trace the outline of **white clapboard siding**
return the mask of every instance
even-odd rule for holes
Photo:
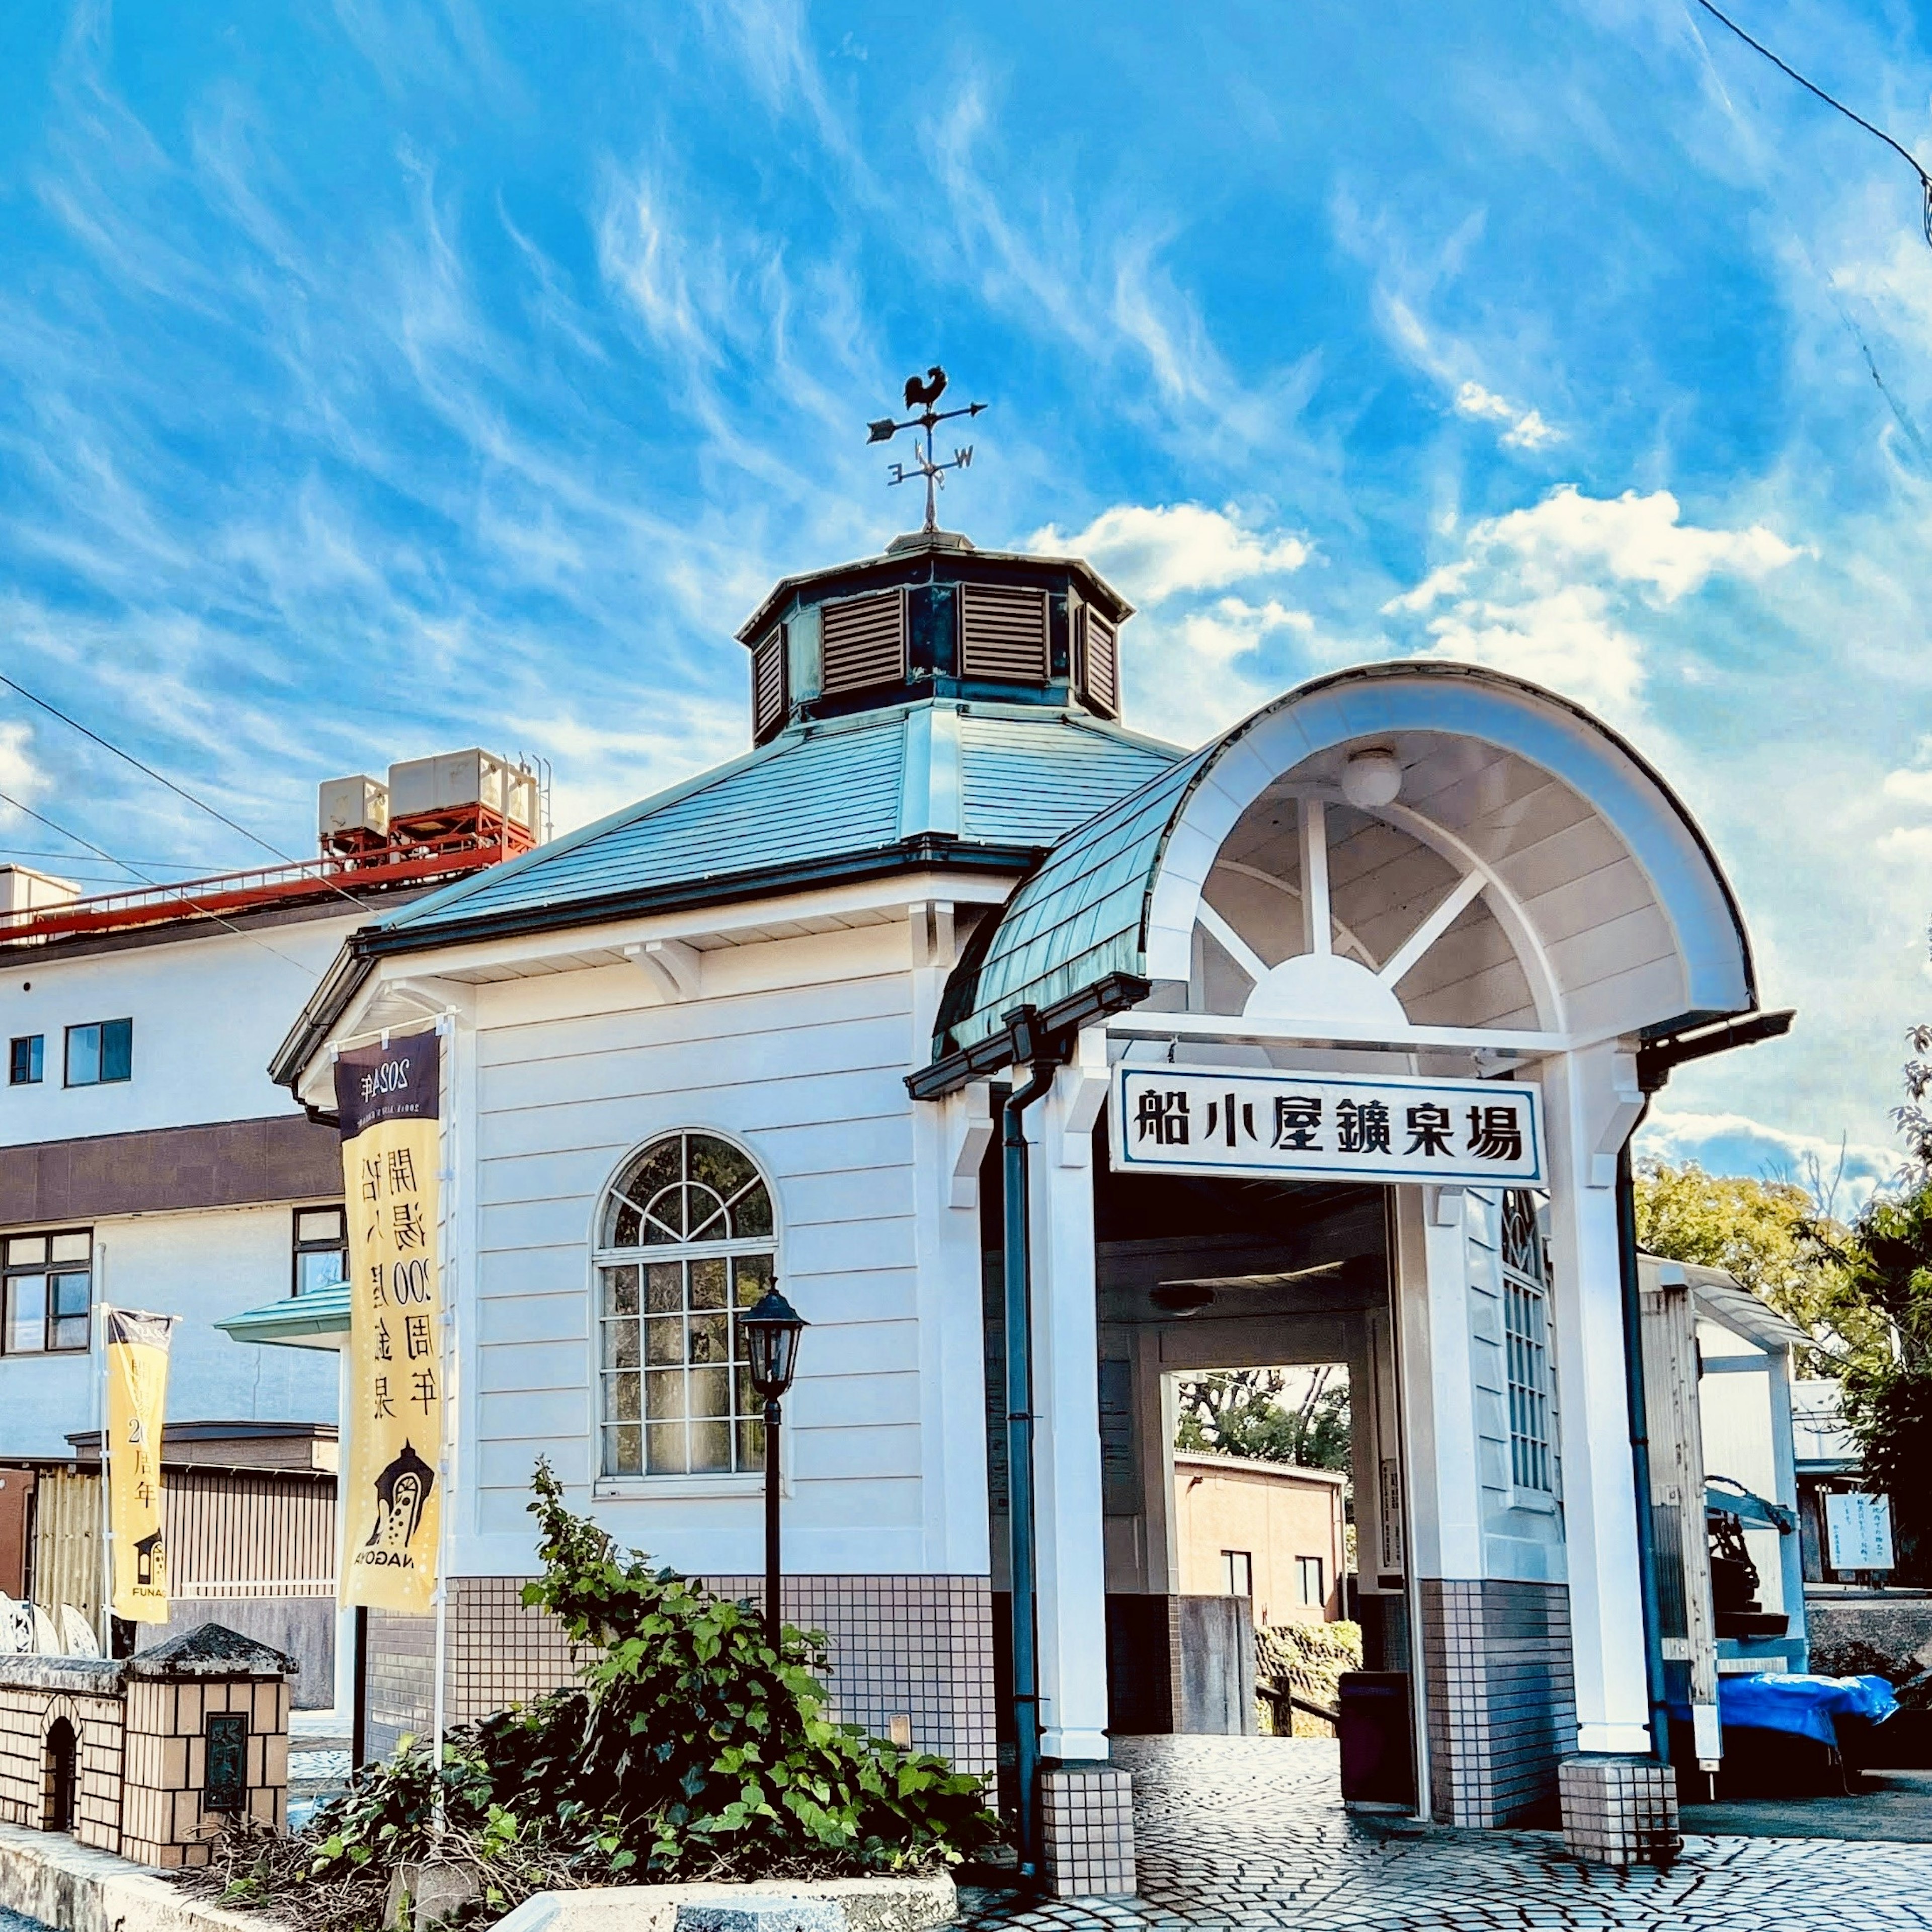
[[[968,678],[1045,683],[1050,673],[1047,594],[1044,590],[1020,586],[968,584],[962,586],[961,646],[962,674]]]
[[[478,1036],[478,1058],[482,1068],[566,1058],[573,1052],[596,1055],[607,1046],[769,1034],[779,1016],[788,1030],[812,1030],[857,1018],[909,1012],[908,988],[903,971],[880,972],[862,933],[812,936],[837,943],[852,964],[846,976],[835,983],[813,986],[806,997],[792,988],[754,989],[674,1004],[655,1004],[637,996],[638,980],[628,976],[598,975],[599,989],[608,995],[622,987],[632,991],[622,1004],[589,1012],[532,1016],[520,1023],[507,1013]],[[526,1007],[536,1008],[543,989],[520,986],[500,995],[520,994]],[[809,950],[812,940],[796,942],[797,950]],[[897,944],[905,944],[901,927]]]
[[[597,1326],[592,1251],[603,1193],[634,1149],[678,1128],[720,1131],[743,1144],[765,1173],[778,1210],[780,1273],[811,1325],[787,1413],[791,1490],[787,1501],[788,1552],[808,1568],[811,1548],[891,1569],[919,1566],[923,1426],[914,1118],[903,1082],[914,1046],[910,974],[879,972],[870,938],[848,946],[860,969],[843,982],[655,1004],[646,982],[600,978],[598,994],[633,989],[631,1003],[605,1011],[556,1012],[554,992],[539,993],[522,1018],[512,988],[500,988],[478,1047],[478,1303],[473,1376],[479,1428],[475,1525],[484,1538],[526,1535],[529,1468],[540,1450],[578,1480],[595,1468]],[[757,1521],[732,1496],[653,1496],[646,1484],[636,1499],[606,1498],[614,1528],[685,1566],[746,1562]]]
[[[820,1426],[799,1437],[794,1474],[800,1481],[893,1478],[907,1468],[917,1466],[920,1433],[916,1425],[894,1427],[873,1424],[864,1426]]]
[[[822,691],[828,698],[903,681],[907,675],[906,600],[904,590],[895,590],[821,604]]]
[[[567,1292],[507,1292],[478,1295],[476,1322],[477,1340],[481,1346],[558,1341],[584,1341],[589,1334],[587,1310],[580,1280]]]

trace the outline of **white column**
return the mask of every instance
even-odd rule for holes
[[[1418,1577],[1473,1581],[1483,1575],[1482,1487],[1476,1425],[1474,1376],[1471,1347],[1465,1192],[1460,1189],[1403,1186],[1396,1190],[1397,1284],[1406,1467],[1403,1473],[1414,1564]]]
[[[1647,1754],[1652,1748],[1624,1343],[1615,1179],[1616,1153],[1641,1111],[1633,1055],[1610,1045],[1547,1061],[1544,1083],[1551,1174],[1552,1296],[1567,1560],[1578,1722],[1578,1750]]]
[[[1098,1344],[1092,1174],[1092,1129],[1106,1092],[1105,1037],[1091,1032],[1046,1100],[1028,1114],[1034,1277],[1035,1462],[1038,1572],[1037,1618],[1042,1756],[1051,1760],[1100,1760],[1108,1756],[1105,1563],[1098,1386]]]

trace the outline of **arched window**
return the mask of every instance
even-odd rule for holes
[[[770,1192],[754,1164],[738,1149],[712,1135],[684,1131],[654,1141],[629,1162],[606,1197],[600,1228],[602,1470],[608,1475],[728,1473],[760,1467],[764,1450],[760,1407],[752,1394],[739,1320],[772,1285],[776,1240]]]

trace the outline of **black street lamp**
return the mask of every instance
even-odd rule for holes
[[[774,1285],[741,1320],[752,1388],[764,1400],[766,1557],[765,1616],[766,1639],[775,1653],[778,1650],[782,1630],[779,1459],[782,1401],[794,1378],[800,1336],[806,1324]]]

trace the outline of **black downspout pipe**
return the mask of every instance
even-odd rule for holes
[[[1023,1114],[1049,1089],[1056,1070],[1046,1042],[1036,1034],[1034,1010],[1027,1006],[1004,1016],[1014,1034],[1016,1064],[1031,1063],[1031,1078],[1009,1096],[1003,1110],[1004,1304],[1008,1547],[1015,1731],[1018,1874],[1023,1881],[1036,1881],[1041,1870],[1038,1792],[1040,1752],[1037,1658],[1028,1175]]]
[[[1630,1140],[1627,1138],[1618,1156],[1616,1190],[1629,1431],[1636,1506],[1636,1543],[1650,1724],[1654,1756],[1665,1766],[1671,1763],[1668,1697],[1660,1629],[1647,1408],[1642,1350],[1642,1313]]]

